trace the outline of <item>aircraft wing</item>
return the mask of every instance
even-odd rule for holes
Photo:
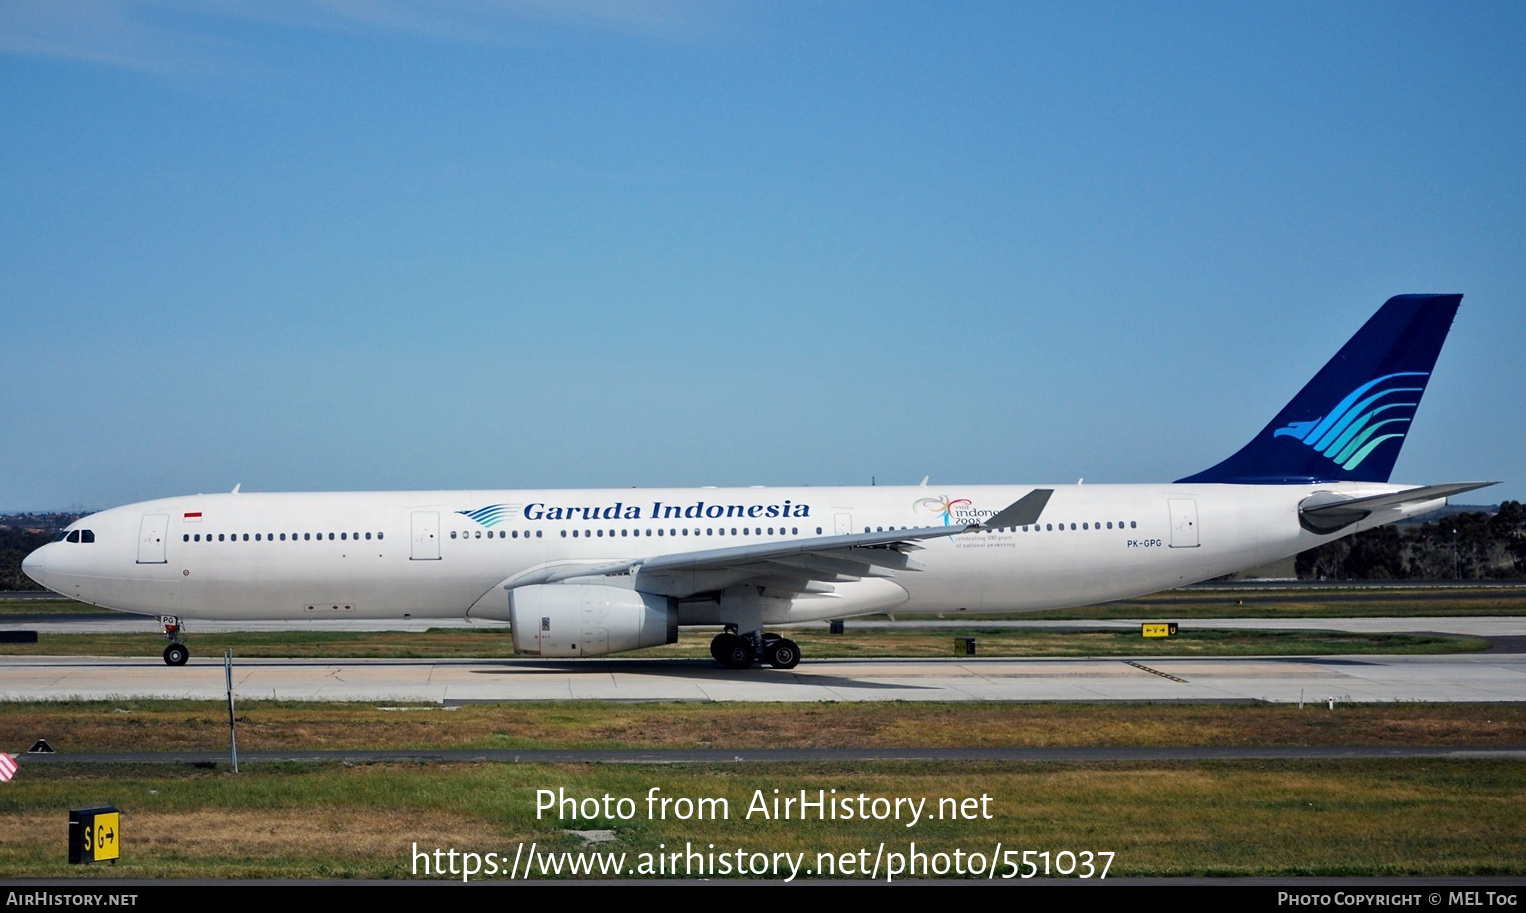
[[[925,527],[778,541],[668,554],[615,562],[567,564],[544,568],[508,581],[507,588],[601,577],[634,577],[635,590],[662,595],[684,597],[745,582],[791,592],[831,592],[831,584],[867,577],[892,577],[897,571],[916,572],[922,567],[910,554],[923,547],[918,542],[996,528],[1026,525],[1036,522],[1054,490],[1036,489],[981,524]]]

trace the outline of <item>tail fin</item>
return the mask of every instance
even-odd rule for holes
[[[1395,295],[1375,314],[1257,436],[1231,457],[1208,469],[1177,481],[1184,483],[1287,484],[1310,482],[1353,481],[1387,482],[1462,295]]]

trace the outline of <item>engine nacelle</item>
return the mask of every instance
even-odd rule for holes
[[[549,584],[516,588],[508,591],[514,648],[518,653],[554,657],[597,656],[677,642],[678,614],[674,599],[611,586],[571,584]]]

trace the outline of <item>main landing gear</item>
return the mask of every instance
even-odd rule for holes
[[[172,641],[165,649],[163,653],[164,662],[171,666],[180,666],[186,663],[190,654],[184,642],[184,633],[183,626],[179,618],[175,616],[160,616],[159,620],[163,628],[163,635]]]
[[[727,631],[717,635],[711,642],[711,654],[720,663],[731,669],[748,669],[761,656],[764,663],[775,668],[786,669],[794,668],[800,660],[799,646],[794,642],[777,634],[762,634],[756,631],[749,637]]]

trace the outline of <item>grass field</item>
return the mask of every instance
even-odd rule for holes
[[[1108,875],[1526,875],[1526,764],[1506,760],[1414,761],[704,765],[376,764],[247,765],[237,776],[222,766],[25,764],[18,779],[0,786],[0,874],[11,877],[424,878],[414,851],[494,852],[506,859],[533,846],[548,864],[623,855],[627,874],[670,852],[800,854],[813,874],[826,863],[911,856],[912,844],[935,866],[980,857],[986,873],[1030,849],[1057,865],[1062,853],[1113,852]],[[563,703],[385,709],[369,705],[248,702],[239,706],[240,748],[644,748],[1096,746],[1385,746],[1509,747],[1526,745],[1526,712],[1521,705],[1346,705],[1339,708],[1247,705],[916,704],[698,705]],[[1178,655],[1479,650],[1478,639],[1191,630],[1164,643],[1117,632],[1014,632],[971,625],[958,631],[854,630],[842,638],[809,631],[796,636],[811,656],[949,655],[955,635],[977,636],[981,655]],[[0,750],[17,751],[44,737],[63,753],[223,748],[227,710],[217,702],[117,702],[0,704]],[[1188,591],[1046,616],[1153,618],[1522,614],[1526,599],[1511,590],[1243,594]],[[443,630],[425,634],[203,634],[192,641],[203,655],[231,646],[239,656],[508,656],[508,632]],[[925,820],[778,820],[747,813],[755,801],[801,792],[952,803],[949,808],[987,808],[984,814]],[[71,867],[64,862],[67,809],[102,803],[122,808],[123,859],[115,866]],[[161,643],[147,635],[70,635],[38,644],[42,652],[148,655]],[[635,814],[570,818],[535,813],[540,789],[578,798],[630,798]],[[650,818],[644,801],[654,787],[660,796],[725,800],[728,816],[715,820]],[[696,634],[651,655],[706,655],[709,634]],[[38,614],[38,604],[0,602],[0,614]],[[610,830],[610,842],[591,844],[573,831]],[[60,601],[47,612],[80,611],[76,604]]]
[[[1060,853],[1112,853],[1108,877],[1155,875],[1519,875],[1526,871],[1526,830],[1520,812],[1526,765],[1494,761],[959,765],[957,770],[926,764],[665,766],[500,764],[259,767],[239,773],[193,768],[31,768],[0,792],[0,870],[13,877],[420,878],[415,849],[501,854],[505,862],[531,843],[548,863],[599,853],[624,855],[628,873],[655,855],[676,851],[804,854],[804,871],[816,872],[824,854],[867,868],[876,855],[921,852],[952,875],[954,855],[981,854],[983,870],[1005,850],[1046,852],[1053,863],[1071,865]],[[775,797],[800,796],[926,801],[922,809],[945,810],[944,818],[866,820],[778,819],[761,815]],[[65,808],[100,804],[121,808],[122,861],[83,870],[64,864]],[[710,799],[710,816],[679,821],[680,804],[664,819],[646,804],[653,788],[661,798]],[[540,798],[596,799],[595,817],[559,817],[554,805],[536,817]],[[591,846],[574,831],[609,830],[611,841]]]
[[[248,764],[236,776],[224,766],[28,764],[0,793],[0,873],[27,877],[421,878],[413,847],[510,856],[532,844],[547,863],[623,855],[628,868],[689,845],[726,853],[805,854],[807,870],[833,860],[919,851],[935,865],[979,853],[983,867],[1010,851],[1112,853],[1109,875],[1526,875],[1525,763],[1429,759],[1421,761],[1223,762],[705,765],[513,764]],[[1029,745],[1410,745],[1493,746],[1526,744],[1526,709],[1516,705],[1355,705],[1336,710],[1256,705],[712,705],[470,705],[456,710],[251,702],[240,707],[240,747],[601,747]],[[0,746],[13,747],[42,736],[66,752],[221,747],[227,738],[224,709],[211,701],[7,705],[0,715]],[[115,866],[74,869],[64,863],[66,809],[105,804],[122,809],[123,860]],[[765,817],[774,798],[798,796],[924,800],[945,817],[898,820]],[[710,818],[654,815],[645,801],[655,788],[659,797],[712,800]],[[537,817],[537,803],[555,798],[594,799],[594,805],[552,806]],[[610,830],[609,842],[590,845],[574,831]]]
[[[1474,616],[1510,616],[1526,614],[1526,585],[1503,587],[1407,587],[1397,584],[1391,588],[1374,587],[1281,589],[1189,587],[1110,603],[1033,613],[978,616],[984,618],[1049,620],[1142,618],[1172,620],[1199,618],[1224,618]],[[61,598],[8,598],[0,593],[0,620],[12,615],[93,614],[119,617],[119,613]],[[898,617],[958,618],[958,613]]]
[[[885,628],[848,625],[848,634],[833,637],[819,626],[791,630],[805,655],[817,658],[870,657],[933,657],[953,654],[957,637],[975,637],[982,656],[1198,656],[1445,653],[1485,650],[1488,643],[1477,638],[1422,635],[1278,631],[1229,631],[1193,628],[1192,618],[1225,617],[1291,618],[1390,615],[1506,615],[1526,612],[1526,590],[1477,589],[1449,590],[1276,591],[1175,591],[1141,599],[1024,617],[1056,619],[1137,618],[1182,621],[1181,634],[1170,639],[1142,638],[1137,631],[1089,631],[1015,630],[981,625],[989,616],[921,616],[964,622],[956,628]],[[422,633],[310,631],[197,633],[192,621],[193,649],[202,656],[232,648],[237,655],[252,658],[291,657],[377,658],[504,657],[514,655],[507,627],[441,628]],[[159,642],[145,634],[41,634],[37,644],[0,644],[0,655],[144,656],[157,652]],[[100,611],[66,600],[0,600],[0,617]],[[689,631],[676,644],[642,651],[647,657],[708,657],[709,631]],[[881,615],[857,622],[884,620]]]
[[[441,748],[754,748],[779,746],[832,748],[883,747],[1200,746],[1517,746],[1526,745],[1526,706],[1511,704],[1348,704],[1330,712],[1322,705],[1237,705],[832,703],[828,704],[614,704],[584,701],[528,704],[472,704],[450,709],[425,704],[401,710],[362,704],[317,704],[247,701],[238,706],[240,747],[244,749]],[[215,749],[227,746],[227,709],[220,702],[174,701],[0,703],[0,750],[21,751],[41,737],[65,753],[150,750]]]
[[[933,657],[954,655],[956,637],[976,637],[979,655],[991,657],[1036,656],[1061,657],[1108,656],[1203,656],[1448,653],[1478,651],[1489,647],[1484,639],[1463,636],[1284,631],[1186,631],[1172,638],[1144,638],[1136,631],[1057,632],[992,629],[973,625],[956,629],[866,629],[835,636],[819,630],[791,632],[806,656],[816,659],[852,657]],[[242,658],[300,657],[353,658],[501,658],[515,655],[507,629],[464,630],[452,628],[419,633],[295,631],[194,634],[189,644],[198,655],[216,655],[229,648]],[[0,644],[0,655],[152,656],[161,650],[163,642],[148,634],[62,634],[42,633],[35,644]],[[707,658],[713,632],[686,631],[676,644],[641,651],[647,657]]]

